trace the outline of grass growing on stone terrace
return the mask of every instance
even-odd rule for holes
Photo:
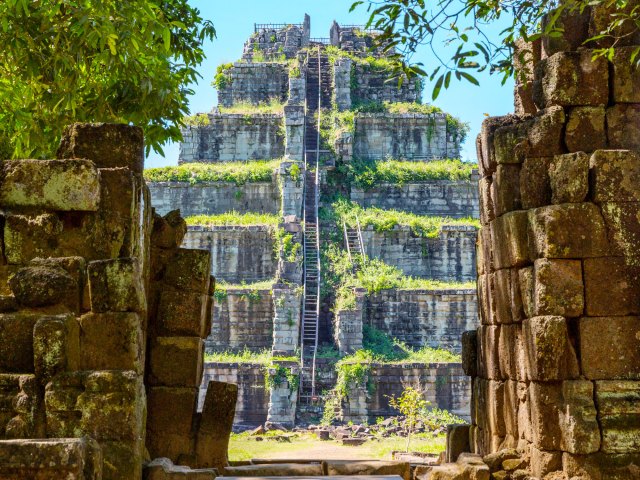
[[[354,288],[365,288],[370,295],[386,289],[415,290],[443,290],[474,289],[476,286],[475,282],[456,282],[417,278],[404,275],[402,271],[396,267],[389,265],[378,259],[364,259],[357,255],[350,260],[347,252],[334,244],[328,244],[321,249],[322,268],[324,273],[322,286],[323,294],[335,293],[336,297],[334,307],[334,311],[355,309],[355,299]],[[354,274],[354,262],[358,267]]]
[[[223,301],[228,295],[229,291],[238,290],[248,290],[250,293],[244,294],[250,302],[260,300],[261,296],[260,291],[269,290],[270,292],[275,281],[275,279],[268,279],[262,281],[247,283],[233,284],[222,281],[216,282],[215,292],[214,294],[216,301]]]
[[[259,160],[243,162],[224,162],[208,164],[202,163],[191,163],[175,166],[161,167],[144,170],[144,176],[147,181],[154,182],[188,182],[192,184],[207,182],[226,182],[241,185],[246,183],[265,182],[271,181],[282,160]]]
[[[277,99],[272,98],[267,102],[262,102],[258,104],[254,104],[249,102],[239,102],[230,107],[219,106],[220,113],[225,114],[244,114],[248,115],[257,114],[282,114],[283,112],[284,104]]]
[[[277,226],[281,219],[278,215],[266,213],[258,213],[252,212],[240,213],[235,211],[231,211],[220,214],[210,215],[199,215],[189,216],[185,218],[187,225],[194,226],[264,226]]]
[[[384,183],[399,186],[413,182],[418,182],[442,180],[455,181],[470,180],[474,165],[457,159],[434,160],[425,162],[411,161],[403,161],[391,159],[379,160],[371,160],[355,159],[342,167],[354,186],[367,190]]]
[[[266,349],[258,351],[252,351],[245,347],[243,350],[237,351],[228,351],[216,353],[205,353],[205,362],[230,363],[255,364],[265,366],[271,365],[274,360],[279,361],[299,361],[298,357],[274,357],[270,349]]]
[[[362,228],[373,226],[376,231],[381,232],[389,231],[398,226],[409,226],[414,234],[421,237],[434,238],[438,236],[445,225],[456,225],[473,226],[480,229],[480,220],[471,218],[454,218],[438,216],[430,216],[418,215],[405,211],[387,210],[374,207],[364,208],[356,203],[340,197],[332,206],[340,226],[343,222],[352,228],[356,228],[358,219]]]

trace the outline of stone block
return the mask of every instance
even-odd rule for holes
[[[551,202],[551,189],[548,172],[553,157],[527,157],[523,162],[520,174],[520,189],[522,208],[526,210],[547,205]]]
[[[0,438],[29,438],[42,434],[42,411],[38,383],[34,375],[0,374]]]
[[[497,269],[524,266],[530,262],[528,230],[528,220],[526,211],[513,211],[495,219],[490,225],[493,250],[494,268]]]
[[[145,461],[145,447],[143,441],[137,440],[135,441],[104,441],[100,443],[104,458],[103,473],[103,480],[122,480],[120,479],[142,480],[142,468]]]
[[[565,143],[569,151],[574,152],[591,152],[606,147],[605,112],[604,107],[598,107],[575,107],[571,109],[569,114],[565,132]]]
[[[487,383],[487,408],[486,412],[488,428],[492,435],[500,437],[506,436],[505,417],[504,392],[505,383],[501,381],[489,380]]]
[[[181,290],[186,290],[205,294],[208,290],[211,266],[211,258],[209,250],[187,249],[180,248],[166,267],[164,278],[164,283],[174,288]]]
[[[206,317],[207,295],[189,291],[185,291],[164,287],[160,295],[160,299],[158,307],[158,313],[157,326],[161,335],[170,336],[195,336],[203,338],[207,335],[204,330]]]
[[[117,258],[119,259],[103,260],[90,262],[88,266],[88,275],[91,310],[96,313],[113,312],[144,312],[146,308],[146,299],[143,284],[143,276],[137,259],[131,258]]]
[[[477,282],[477,292],[479,303],[479,312],[481,323],[484,325],[491,325],[496,324],[495,313],[493,308],[494,302],[491,285],[493,278],[492,274],[479,275]]]
[[[492,196],[492,184],[493,182],[492,177],[484,177],[479,180],[480,217],[482,225],[486,225],[495,218],[495,208]]]
[[[487,326],[483,325],[478,328],[478,356],[479,376],[490,379],[499,380],[502,378],[500,370],[499,353],[496,347],[499,344],[500,326]]]
[[[92,160],[100,168],[114,168],[125,167],[141,175],[144,167],[144,137],[142,128],[123,124],[89,123],[76,123],[66,127],[57,152],[57,158],[86,158]]]
[[[527,152],[527,123],[515,123],[503,126],[496,129],[494,133],[494,148],[495,158],[498,165],[503,164],[517,164],[522,163]]]
[[[211,381],[208,384],[202,412],[198,419],[195,455],[195,463],[198,468],[216,468],[221,472],[228,464],[228,454],[229,442],[235,414],[238,395],[238,386],[234,384]]]
[[[84,382],[84,391],[78,396],[76,405],[81,414],[80,425],[84,434],[101,441],[123,441],[132,442],[139,441],[142,437],[145,418],[145,389],[141,377],[132,371],[95,371],[88,374]]]
[[[162,216],[155,214],[153,221],[153,226],[151,244],[156,247],[170,249],[174,249],[179,248],[187,231],[187,226],[185,221],[180,214],[180,210],[173,210]]]
[[[185,387],[199,387],[202,379],[204,348],[204,341],[197,337],[156,337],[151,343],[149,368],[147,381],[149,385]]]
[[[479,251],[477,260],[478,266],[478,274],[488,274],[494,270],[492,237],[491,236],[492,230],[490,224],[481,228],[478,232],[478,249]]]
[[[189,436],[192,429],[192,422],[196,409],[198,394],[198,388],[194,387],[151,387],[147,389],[148,391],[148,408],[147,429],[151,437],[164,434],[173,434]],[[152,454],[154,457],[163,455]]]
[[[80,364],[82,369],[89,370],[131,370],[142,373],[144,366],[144,342],[142,328],[142,320],[138,314],[118,312],[116,313],[90,313],[83,315],[80,319]]]
[[[582,272],[582,263],[578,260],[559,260],[539,259],[534,262],[534,312],[535,316],[544,315],[558,315],[566,317],[577,317],[583,314],[584,306],[584,292]]]
[[[493,177],[493,181],[491,185],[491,197],[494,202],[495,215],[498,217],[504,214],[521,208],[520,183],[520,173],[521,167],[517,164],[499,164]]]
[[[496,171],[497,163],[494,146],[494,136],[496,131],[501,127],[515,123],[519,121],[519,117],[512,115],[497,117],[489,117],[484,120],[481,127],[480,137],[481,155],[478,156],[481,160],[480,167],[480,173],[483,177],[491,175]]]
[[[531,467],[531,472],[535,477],[542,478],[551,473],[562,470],[562,452],[558,451],[549,451],[541,450],[532,446],[530,451],[531,457],[530,463]]]
[[[531,382],[529,390],[529,397],[531,412],[532,429],[534,446],[541,450],[560,450],[571,453],[580,454],[587,454],[597,452],[600,447],[600,432],[596,416],[592,382],[580,380],[572,380],[559,383],[545,383]]]
[[[464,331],[461,338],[462,350],[462,367],[466,375],[472,377],[476,377],[478,373],[477,368],[477,364],[478,334],[476,330]]]
[[[616,47],[614,53],[612,62],[613,66],[612,77],[613,75],[613,101],[616,103],[640,103],[640,93],[637,87],[640,83],[640,70],[636,69],[631,59],[633,54],[637,47]]]
[[[510,301],[511,273],[511,269],[502,269],[490,274],[490,292],[494,307],[495,317],[496,323],[501,324],[507,324],[512,323],[511,306]]]
[[[580,372],[575,351],[570,340],[566,320],[558,316],[543,316],[528,319],[523,322],[523,342],[526,353],[528,379],[535,381],[554,381],[578,378]]]
[[[80,438],[60,439],[62,438],[32,440],[28,439],[10,440],[0,440],[0,478],[7,480],[35,479],[98,480],[103,479],[103,458],[101,448],[95,440],[86,437]]]
[[[9,285],[19,305],[29,308],[43,307],[61,304],[67,307],[72,311],[78,312],[80,308],[80,294],[78,281],[63,269],[55,266],[29,266],[19,269],[9,280]]]
[[[609,239],[612,246],[611,252],[624,256],[626,263],[631,266],[640,266],[640,251],[637,247],[640,243],[640,216],[637,215],[640,210],[640,202],[612,202],[601,204],[602,212],[607,227]]]
[[[633,11],[637,5],[634,1],[622,5],[605,3],[593,5],[588,34],[589,37],[604,34],[602,37],[597,39],[593,44],[598,47],[610,47],[615,45],[616,52],[621,47],[640,44],[640,34],[633,20]],[[614,28],[610,29],[612,16],[619,14],[621,12],[626,15],[631,15],[631,18],[622,19]]]
[[[535,287],[533,267],[526,267],[528,268],[523,268],[518,271],[518,278],[523,304],[523,309],[525,318],[529,318],[534,316],[535,302]]]
[[[586,478],[596,480],[635,480],[638,476],[638,469],[637,465],[640,464],[640,453],[622,454],[611,454],[600,452],[589,455],[575,455],[564,452],[562,458],[562,469],[566,474],[568,478]]]
[[[8,215],[5,220],[4,229],[4,245],[6,258],[9,264],[25,264],[37,257],[52,257],[57,256],[58,235],[62,232],[63,226],[56,214],[43,214],[38,216],[28,215]]]
[[[447,425],[447,433],[446,462],[453,462],[458,458],[460,454],[471,451],[470,442],[470,425]]]
[[[536,67],[534,85],[534,101],[539,108],[546,108],[554,105],[565,106],[594,106],[607,105],[609,97],[608,86],[608,64],[606,60],[600,57],[593,60],[593,51],[587,49],[576,52],[559,52],[541,61]]]
[[[590,168],[592,177],[593,201],[597,203],[612,202],[640,202],[640,155],[636,152],[621,150],[600,150],[593,153],[590,159]]]
[[[0,202],[4,207],[15,208],[37,208],[58,211],[97,211],[100,200],[100,179],[98,171],[94,163],[88,160],[75,160],[22,160],[6,161],[2,163],[0,191]]]
[[[174,465],[169,458],[156,458],[144,466],[143,478],[146,480],[214,480],[219,475],[216,469],[191,469],[187,467]]]
[[[640,380],[640,317],[582,317],[579,322],[579,340],[582,371],[585,377],[592,380],[611,379],[619,379]]]
[[[69,370],[77,370],[79,363],[79,323],[73,315],[58,315],[60,316],[43,317],[37,321],[34,327],[33,334],[34,366],[36,375],[41,383],[45,384],[57,373]]]
[[[552,192],[552,202],[555,204],[570,203],[579,203],[585,201],[589,188],[589,157],[583,152],[567,154],[554,157],[549,169],[549,175]]]
[[[319,477],[323,476],[323,466],[319,464],[283,463],[277,464],[264,464],[237,466],[229,466],[224,468],[224,476],[229,477],[270,477],[274,476],[311,477]]]
[[[499,331],[498,346],[498,359],[500,367],[501,377],[504,380],[517,378],[517,359],[519,345],[518,344],[518,338],[520,335],[520,325],[502,325]]]
[[[527,156],[534,157],[549,157],[560,154],[565,153],[565,148],[563,144],[563,137],[565,122],[565,114],[563,108],[558,106],[553,106],[540,111],[530,122],[528,133],[528,145]]]
[[[615,149],[640,150],[640,105],[636,104],[624,104],[620,103],[607,108],[606,116],[608,148]]]
[[[595,396],[598,407],[598,415],[602,430],[602,451],[606,453],[640,453],[640,381],[605,380],[595,382]]]
[[[530,228],[529,237],[531,244],[531,253],[538,258],[542,257],[551,258],[585,258],[606,255],[609,248],[604,221],[600,212],[596,205],[589,203],[579,203],[577,204],[564,204],[547,206],[529,211],[529,222]]]
[[[34,373],[34,368],[33,332],[35,325],[43,316],[31,313],[15,313],[13,314],[0,314],[0,373]]]
[[[586,316],[617,316],[640,315],[640,290],[638,286],[640,282],[640,268],[627,265],[622,257],[600,257],[602,258],[585,259],[583,264],[585,288]]]
[[[588,7],[581,11],[573,11],[567,7],[555,20],[555,28],[561,31],[553,35],[542,35],[542,54],[543,58],[548,57],[560,52],[576,51],[589,38],[588,33],[589,29],[591,9]],[[548,26],[549,22],[551,16],[555,16],[556,12],[552,11],[544,16],[542,20],[543,29]]]

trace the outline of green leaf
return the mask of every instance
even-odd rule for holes
[[[477,79],[470,74],[466,72],[460,71],[462,72],[459,72],[461,76],[471,83],[477,86],[479,86],[479,83]]]
[[[436,100],[441,90],[444,79],[444,75],[440,75],[434,87],[432,94],[432,100]]]

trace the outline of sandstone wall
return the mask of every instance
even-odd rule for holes
[[[204,126],[189,126],[182,129],[183,140],[180,144],[178,164],[194,162],[207,163],[281,158],[284,154],[285,145],[283,129],[283,116],[278,114],[208,114],[209,124]]]
[[[421,102],[422,84],[420,78],[413,78],[409,80],[405,80],[399,89],[397,81],[389,81],[389,72],[381,70],[377,70],[371,67],[354,62],[351,73],[352,82],[351,89],[351,98],[354,103],[360,102],[364,103],[369,102]]]
[[[240,351],[247,348],[253,351],[271,349],[273,338],[274,307],[270,290],[252,290],[240,288],[236,289],[228,289],[225,296],[218,295],[218,299],[213,308],[213,318],[211,331],[205,343],[207,352],[219,352],[231,350]]]
[[[288,64],[282,63],[246,63],[236,62],[227,73],[229,78],[227,86],[223,89],[218,90],[218,104],[224,107],[229,107],[238,103],[249,103],[254,104],[267,103],[272,100],[286,102],[289,89],[289,71]]]
[[[277,270],[277,262],[274,247],[276,241],[274,237],[274,227],[268,226],[190,226],[184,238],[183,243],[184,247],[204,249],[210,252],[212,274],[219,280],[231,283],[249,283],[274,278]]]
[[[455,218],[466,217],[479,218],[479,203],[478,190],[476,184],[478,178],[474,176],[470,181],[439,181],[408,183],[401,185],[386,184],[382,183],[366,190],[355,186],[351,188],[350,196],[351,200],[365,207],[375,206],[380,208],[401,210],[420,215],[429,215],[450,216]]]
[[[460,158],[460,147],[459,143],[448,130],[445,115],[441,114],[403,114],[369,113],[367,114],[358,114],[355,119],[355,131],[353,137],[353,156],[357,158],[374,159],[382,159],[388,156],[397,159],[410,159],[422,160],[436,158]]]
[[[570,478],[631,478],[640,460],[640,411],[637,407],[640,396],[640,315],[639,250],[640,165],[639,146],[640,78],[627,63],[634,48],[622,44],[639,42],[638,35],[627,35],[617,47],[612,63],[602,58],[592,62],[593,51],[575,48],[583,42],[590,24],[609,17],[601,8],[567,20],[574,24],[562,37],[543,40],[542,60],[534,56],[535,70],[529,89],[519,88],[516,98],[520,111],[527,105],[540,109],[534,116],[516,115],[486,119],[478,142],[482,224],[478,254],[479,290],[482,325],[465,339],[471,347],[477,340],[477,365],[473,348],[465,355],[468,373],[474,375],[474,403],[471,442],[476,452],[487,453],[507,447],[519,447],[529,461],[530,472],[537,478],[557,470]]]
[[[394,227],[391,231],[377,232],[372,225],[361,230],[365,251],[369,257],[381,259],[386,263],[400,268],[404,274],[410,276],[452,281],[470,281],[476,279],[476,269],[475,246],[477,230],[474,226],[442,226],[440,234],[434,238],[421,237],[414,234],[409,227]]]
[[[269,396],[269,392],[265,387],[265,366],[257,364],[220,363],[208,362],[204,365],[203,383],[200,392],[200,405],[202,405],[208,381],[221,381],[238,385],[238,397],[236,405],[234,422],[234,426],[255,426],[264,424],[267,419]]]
[[[414,347],[430,346],[436,348],[442,348],[456,352],[461,352],[460,337],[464,331],[475,328],[478,324],[478,313],[476,296],[474,290],[398,290],[392,289],[368,295],[364,317],[365,324],[372,326]]]
[[[275,177],[272,182],[247,183],[243,185],[221,182],[210,182],[191,184],[187,182],[149,182],[152,204],[159,214],[163,215],[178,208],[184,217],[203,214],[211,215],[234,211],[241,212],[279,213],[281,201],[277,179]]]

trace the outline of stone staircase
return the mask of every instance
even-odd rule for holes
[[[310,52],[307,58],[307,72],[305,126],[305,183],[304,206],[304,292],[301,343],[302,364],[299,391],[299,400],[301,404],[310,404],[316,396],[315,385],[315,357],[318,345],[320,301],[320,263],[318,217],[319,177],[319,160],[322,152],[319,131],[322,109],[330,107],[331,101],[331,78],[328,57],[319,50]]]

